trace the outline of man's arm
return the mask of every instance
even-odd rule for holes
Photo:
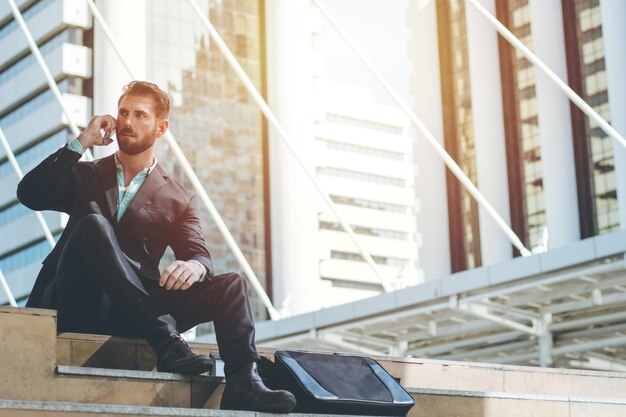
[[[210,278],[214,276],[212,262],[202,232],[198,216],[197,203],[197,199],[195,195],[191,199],[186,209],[177,222],[175,228],[175,237],[171,244],[177,260],[165,269],[160,278],[160,285],[170,289],[178,290],[179,289],[185,290],[195,283],[206,278]]]
[[[17,197],[20,202],[27,207],[33,210],[51,210],[69,213],[74,201],[74,191],[71,182],[71,171],[80,158],[80,155],[70,150],[65,146],[48,157],[32,170],[24,176],[18,185],[17,192]]]
[[[24,205],[34,210],[51,210],[69,213],[74,201],[74,192],[71,177],[72,170],[81,157],[81,152],[77,151],[76,144],[72,143],[63,147],[48,157],[36,167],[24,176],[18,185],[17,192],[17,198]],[[115,119],[111,116],[95,116],[90,122],[87,128],[76,138],[84,150],[93,145],[105,145],[111,143],[110,135],[115,128]],[[105,136],[100,135],[100,128],[105,130]]]

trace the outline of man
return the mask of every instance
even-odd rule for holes
[[[26,306],[57,309],[59,331],[85,332],[145,338],[155,351],[158,371],[198,374],[211,370],[213,364],[208,356],[194,354],[179,333],[203,322],[214,321],[221,358],[225,361],[226,387],[221,404],[222,408],[288,413],[296,404],[292,393],[266,389],[257,372],[258,355],[254,343],[254,326],[244,279],[235,273],[215,276],[198,219],[196,196],[179,185],[162,170],[154,156],[155,143],[167,130],[170,103],[167,94],[151,83],[135,81],[126,86],[118,102],[117,120],[110,115],[93,117],[86,129],[75,139],[47,158],[24,177],[17,189],[18,200],[32,210],[55,210],[69,214],[68,224],[56,245],[45,261]],[[82,153],[90,147],[108,145],[115,130],[120,151],[111,156],[91,162],[79,162]],[[177,259],[160,274],[158,264],[168,245],[173,249]]]

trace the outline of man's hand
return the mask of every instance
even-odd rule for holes
[[[113,142],[111,136],[116,128],[116,119],[110,115],[106,115],[102,116],[94,116],[90,121],[86,129],[79,135],[78,139],[84,150],[94,145],[99,146],[106,146]],[[103,135],[100,130],[105,130]]]
[[[186,290],[199,280],[204,272],[204,267],[197,262],[191,261],[183,261],[177,260],[165,269],[159,280],[159,285],[169,290]]]

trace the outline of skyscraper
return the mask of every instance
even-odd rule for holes
[[[567,99],[566,95],[519,51],[498,35],[492,25],[466,1],[439,0],[414,11],[416,19],[437,19],[438,54],[436,64],[423,60],[416,65],[416,72],[424,71],[420,66],[433,67],[439,71],[440,79],[419,80],[415,83],[422,88],[430,81],[438,82],[441,90],[442,115],[423,109],[418,114],[430,119],[431,126],[441,124],[447,150],[529,249],[541,251],[566,245],[579,239],[620,229],[620,216],[625,206],[626,197],[620,197],[620,190],[624,187],[614,155],[623,151],[620,146]],[[546,3],[530,0],[482,1],[481,3],[516,36],[606,119],[612,122],[611,97],[620,97],[620,82],[612,82],[616,92],[611,93],[610,75],[618,73],[625,56],[616,46],[617,38],[603,36],[604,25],[614,28],[623,10],[616,2],[563,1]],[[471,269],[473,265],[489,265],[518,255],[483,208],[476,206],[452,175],[447,174],[448,225],[438,233],[449,233],[451,271]],[[414,40],[419,49],[415,52],[416,59],[422,58],[427,49],[422,41]],[[432,234],[425,233],[423,247],[428,247]],[[425,271],[431,269],[426,258]]]
[[[416,284],[423,280],[419,270],[418,249],[419,236],[416,226],[416,205],[413,173],[412,141],[409,135],[407,117],[399,109],[378,104],[367,89],[319,79],[314,90],[320,117],[315,124],[315,161],[317,178],[354,231],[365,251],[371,255],[381,276],[393,287],[401,288]],[[381,283],[360,255],[358,250],[326,205],[320,202],[318,206],[318,233],[315,239],[318,243],[319,272],[322,285],[327,287],[319,301],[320,307],[332,306],[381,292]]]
[[[48,85],[34,57],[30,53],[26,39],[17,23],[13,18],[8,3],[4,2],[0,6],[0,124],[24,172],[30,170],[46,156],[64,144],[71,135],[66,118]],[[93,35],[92,22],[86,3],[79,0],[45,0],[37,2],[21,0],[17,3],[63,95],[65,103],[77,126],[85,126],[92,115],[92,57],[91,40]],[[42,261],[49,251],[50,247],[34,214],[17,202],[15,192],[18,179],[2,147],[0,151],[0,267],[20,304],[25,303]],[[64,225],[67,216],[57,213],[44,213],[53,235],[58,236]],[[7,299],[3,292],[0,296],[2,303]]]
[[[445,147],[472,181],[476,183],[476,154],[472,113],[471,84],[469,69],[465,12],[465,2],[461,0],[452,0],[447,2],[440,2],[438,9],[439,37],[439,48],[442,67],[447,67],[446,71],[441,71],[441,95],[446,104],[443,109]],[[460,255],[452,258],[452,271],[474,268],[482,264],[481,255],[478,205],[474,199],[451,173],[447,171],[447,182],[449,213],[449,226],[455,238],[450,241],[454,251]]]
[[[611,138],[577,109],[572,107],[571,112],[571,121],[574,135],[576,163],[579,187],[583,194],[591,197],[579,199],[581,214],[580,228],[582,236],[590,236],[620,229],[619,207],[617,193],[614,144]],[[612,121],[607,78],[606,51],[604,44],[602,5],[599,1],[563,0],[563,12],[570,24],[565,26],[566,49],[568,64],[568,79],[572,87],[608,122]]]
[[[459,0],[407,1],[345,0],[326,3],[331,13],[410,106],[529,249],[541,251],[561,248],[587,237],[626,227],[626,151],[578,110],[553,83],[504,40],[470,3]],[[305,167],[320,180],[380,268],[403,285],[445,277],[454,272],[490,266],[520,255],[490,216],[450,175],[438,156],[389,99],[348,47],[339,51],[340,38],[322,40],[325,20],[306,0],[225,1],[198,2],[269,103],[303,158]],[[185,1],[134,1],[109,0],[97,2],[138,78],[154,80],[172,96],[172,131],[277,307],[294,314],[378,293],[381,288],[343,232],[273,128],[266,123]],[[538,0],[480,0],[502,22],[623,134],[626,130],[625,56],[622,45],[625,8],[622,0],[542,2]],[[130,80],[96,24],[94,29],[82,1],[20,1],[32,29],[82,124],[93,114],[114,113],[121,86]],[[38,71],[6,9],[0,9],[0,121],[27,170],[69,137],[59,110],[42,79],[26,82]],[[0,166],[0,220],[0,265],[21,298],[25,298],[47,248],[37,225],[25,210],[14,204],[15,179],[4,157]],[[218,270],[239,268],[207,214],[202,214],[203,227]],[[186,181],[163,140],[159,145],[159,160],[173,176]],[[49,215],[55,234],[62,230],[63,216]],[[84,10],[85,21],[68,17],[71,10]]]

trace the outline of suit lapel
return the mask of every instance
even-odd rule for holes
[[[132,219],[146,203],[150,201],[152,196],[160,189],[168,183],[163,176],[160,168],[158,165],[146,178],[144,182],[132,200],[126,211],[120,220],[120,226],[121,226]]]
[[[115,224],[116,216],[118,195],[116,170],[114,156],[110,155],[111,156],[99,160],[96,165],[96,169],[100,178],[101,183],[109,211],[110,216]]]

